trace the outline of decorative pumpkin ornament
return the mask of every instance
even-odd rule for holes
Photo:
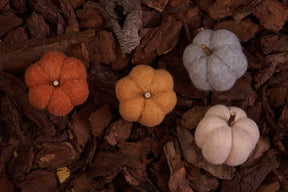
[[[208,110],[205,114],[204,118],[198,123],[195,133],[195,141],[198,146],[202,149],[202,153],[205,159],[209,162],[216,165],[220,164],[224,164],[232,166],[236,166],[244,163],[257,144],[259,137],[259,132],[257,124],[252,120],[248,118],[245,112],[241,109],[237,107],[227,107],[223,105],[215,105]]]
[[[192,43],[185,48],[183,55],[183,61],[184,65],[188,72],[191,80],[194,85],[199,89],[207,91],[210,90],[225,91],[230,89],[234,85],[235,81],[239,78],[246,72],[247,66],[247,60],[245,56],[242,51],[241,45],[236,35],[228,30],[217,30],[215,31],[207,29],[202,31],[197,34]]]
[[[119,112],[124,119],[128,121],[136,121],[148,127],[152,127],[160,124],[163,120],[166,114],[173,110],[176,104],[177,100],[175,92],[173,90],[174,85],[172,76],[166,71],[161,69],[156,69],[156,70],[149,66],[145,65],[138,65],[132,69],[129,75],[119,80],[116,85],[116,95],[120,103],[119,106]]]
[[[29,89],[29,99],[31,103],[35,108],[40,109],[47,109],[49,113],[50,113],[56,116],[63,116],[68,114],[74,107],[74,106],[79,105],[85,102],[89,94],[87,79],[86,69],[83,63],[79,59],[72,57],[66,57],[63,53],[54,51],[44,54],[43,56],[38,62],[28,67],[25,73],[25,80],[26,84]]]

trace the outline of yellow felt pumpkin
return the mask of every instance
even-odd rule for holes
[[[132,69],[129,75],[119,80],[116,85],[116,95],[120,103],[119,108],[119,112],[124,119],[128,121],[136,121],[148,127],[152,127],[160,124],[163,120],[166,114],[172,111],[176,105],[177,99],[175,92],[173,90],[174,85],[172,76],[166,71],[162,69],[156,69],[156,70],[149,66],[145,65],[138,65]]]

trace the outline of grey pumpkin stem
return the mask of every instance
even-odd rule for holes
[[[202,44],[201,47],[205,52],[206,54],[210,56],[212,53],[211,49],[210,49],[204,44]]]

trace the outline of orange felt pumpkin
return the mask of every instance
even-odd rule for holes
[[[116,85],[116,95],[120,103],[119,107],[119,111],[121,115],[125,120],[132,121],[137,121],[142,124],[148,127],[152,127],[160,124],[163,120],[166,114],[173,110],[176,104],[177,100],[176,94],[173,90],[174,85],[172,76],[166,71],[161,69],[156,69],[155,71],[152,67],[145,65],[138,65],[132,69],[129,75],[119,80]]]
[[[58,116],[63,116],[68,114],[72,110],[74,106],[84,103],[87,98],[89,94],[87,79],[86,69],[82,62],[78,59],[73,57],[67,57],[64,53],[52,51],[47,53],[36,63],[28,67],[25,73],[25,80],[26,84],[29,89],[29,99],[31,103],[35,108],[40,109],[47,109],[49,113]]]

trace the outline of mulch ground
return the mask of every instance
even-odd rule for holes
[[[0,5],[0,187],[0,191],[11,192],[17,191],[30,192],[86,192],[99,191],[108,192],[123,191],[127,192],[180,191],[261,192],[288,192],[288,93],[288,0],[120,0],[96,1],[74,0],[1,0]],[[87,69],[90,94],[86,102],[74,108],[72,112],[63,117],[56,117],[32,107],[27,96],[28,91],[23,76],[26,68],[40,59],[42,55],[49,51],[61,51],[68,55],[81,59]],[[228,92],[206,92],[196,89],[191,82],[182,62],[183,51],[199,31],[205,29],[228,29],[238,36],[249,63],[248,70]],[[241,107],[258,124],[261,136],[256,148],[244,164],[236,167],[222,165],[214,166],[205,161],[193,138],[195,127],[202,117],[208,107],[219,103]],[[144,64],[168,70],[173,76],[178,100],[177,105],[159,126],[148,128],[136,123],[128,122],[122,119],[118,111],[118,102],[115,95],[115,83],[121,78],[127,75],[134,65]]]

